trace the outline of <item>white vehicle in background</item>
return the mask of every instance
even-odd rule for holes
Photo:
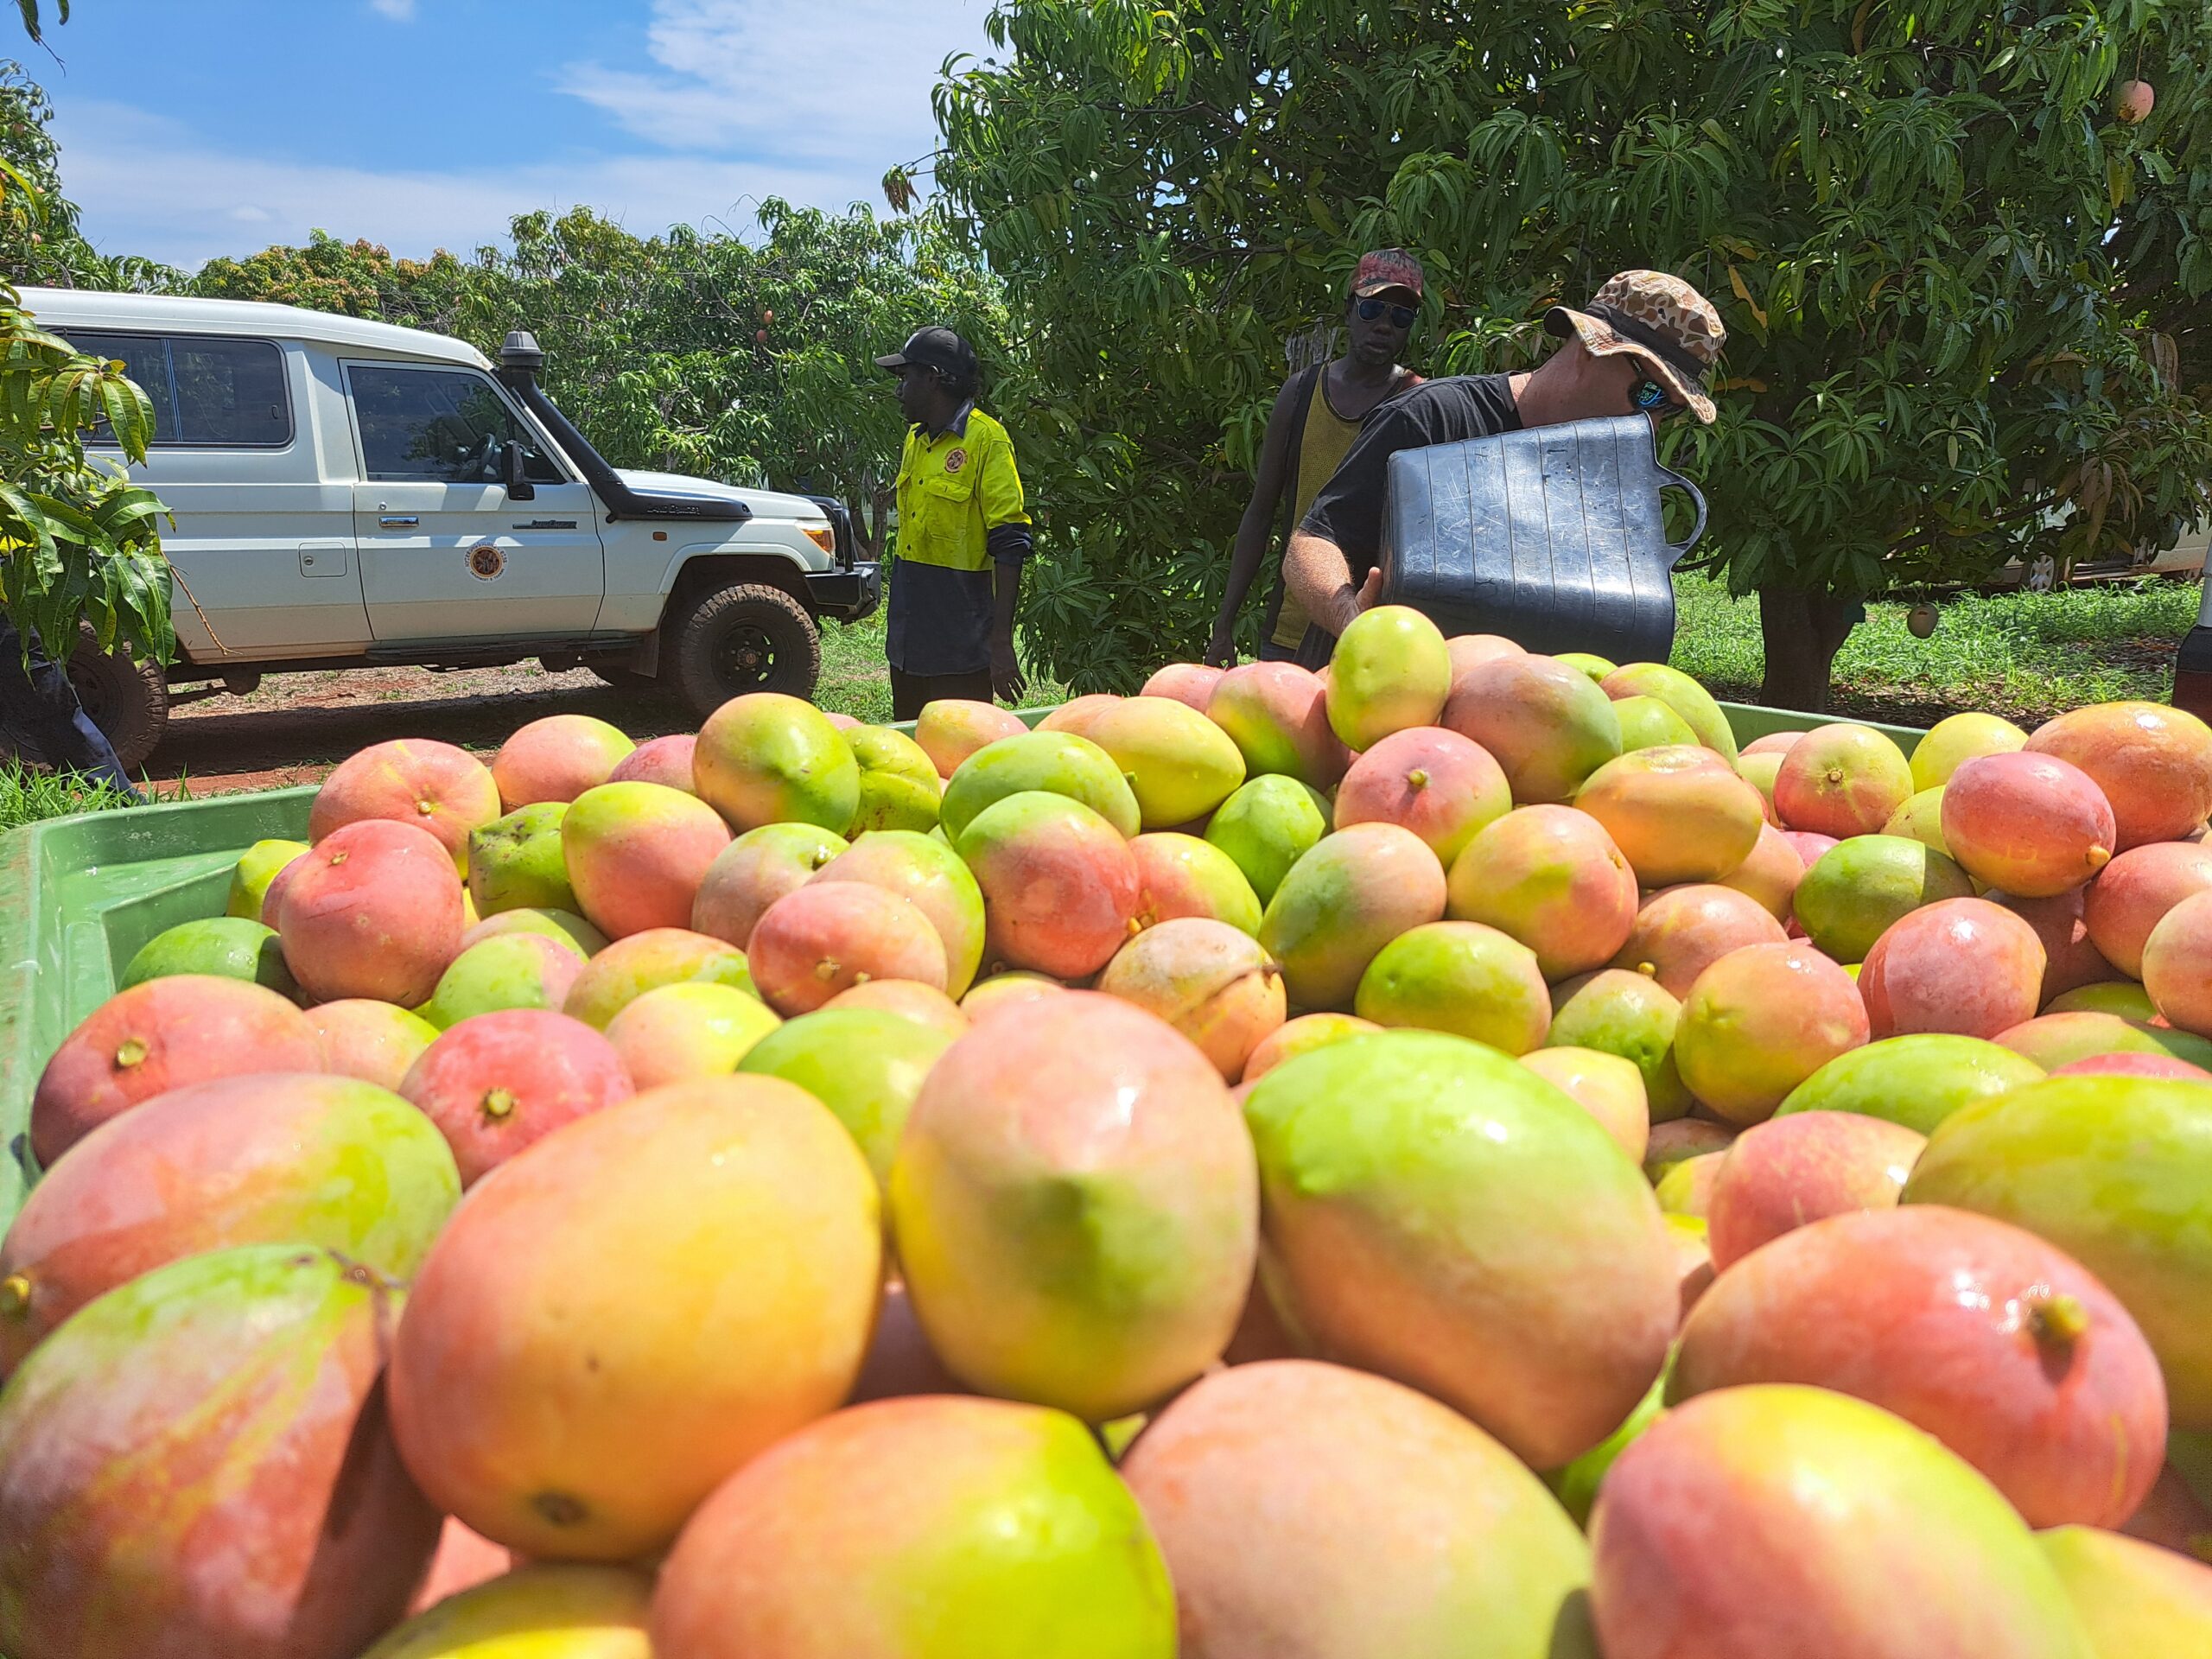
[[[2025,563],[2016,561],[2005,567],[1998,578],[1999,583],[2035,592],[2052,592],[2062,587],[2104,581],[2128,580],[2147,575],[2184,577],[2200,575],[2206,566],[2208,545],[2212,545],[2212,526],[2199,524],[2190,528],[2173,546],[2161,550],[2144,549],[2130,559],[2071,563],[2063,568],[2056,556],[2046,554]]]
[[[154,404],[155,433],[147,466],[133,472],[175,514],[162,544],[172,566],[178,659],[166,669],[80,648],[70,669],[87,710],[130,767],[153,753],[172,701],[255,690],[265,673],[412,664],[444,670],[541,660],[550,671],[587,666],[614,686],[673,689],[702,715],[734,695],[763,690],[810,696],[820,670],[819,618],[861,620],[880,603],[880,567],[859,561],[848,514],[837,502],[610,467],[547,397],[536,379],[543,358],[528,333],[510,334],[496,368],[473,345],[426,332],[275,304],[26,288],[22,299],[41,324],[90,353],[122,361]]]

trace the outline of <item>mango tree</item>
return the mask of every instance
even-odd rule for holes
[[[1665,437],[1713,499],[1711,545],[1735,592],[1760,595],[1769,701],[1821,707],[1833,658],[1862,600],[1904,585],[1982,581],[2012,557],[2108,556],[2167,538],[2206,509],[2212,449],[2199,351],[2178,348],[2212,282],[2212,12],[2167,0],[1604,0],[1590,5],[1376,6],[1359,0],[1020,0],[994,10],[992,60],[954,65],[939,88],[935,181],[1027,320],[1027,352],[1006,398],[1049,528],[1028,620],[1052,670],[1077,690],[1128,685],[1161,658],[1198,651],[1220,582],[1263,415],[1300,342],[1338,319],[1344,277],[1363,247],[1405,245],[1431,272],[1421,365],[1433,372],[1515,369],[1541,355],[1541,311],[1631,265],[1675,270],[1719,303],[1731,331],[1718,426]],[[2120,88],[2138,79],[2157,89],[2148,118]]]
[[[117,363],[88,357],[40,327],[14,287],[0,279],[0,615],[25,636],[35,635],[65,655],[86,620],[104,651],[125,644],[143,660],[166,662],[174,653],[168,571],[158,539],[163,508],[151,492],[130,481],[125,463],[143,461],[153,427],[152,407]],[[45,200],[14,165],[0,159],[0,245],[16,245],[48,225]],[[86,453],[86,441],[101,425],[120,451],[120,461]]]

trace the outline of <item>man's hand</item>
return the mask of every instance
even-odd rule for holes
[[[1381,568],[1378,564],[1369,571],[1356,596],[1354,615],[1376,607],[1380,601],[1383,578]]]
[[[990,673],[994,696],[1010,703],[1019,703],[1028,688],[1011,639],[994,639],[991,649]]]
[[[1234,638],[1234,620],[1218,620],[1200,658],[1205,664],[1226,670],[1237,664],[1237,653]]]
[[[1382,581],[1379,564],[1370,570],[1361,583],[1355,585],[1343,550],[1325,537],[1300,529],[1294,532],[1285,556],[1285,572],[1288,590],[1325,632],[1340,636],[1352,620],[1380,601]]]
[[[1382,583],[1382,575],[1379,566],[1370,570],[1358,588],[1355,590],[1348,580],[1334,596],[1326,626],[1331,633],[1340,636],[1358,615],[1379,604]]]

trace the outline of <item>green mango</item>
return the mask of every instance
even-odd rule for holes
[[[1037,791],[1073,799],[1096,811],[1127,840],[1140,832],[1141,819],[1138,802],[1118,763],[1098,744],[1071,732],[1039,730],[998,739],[963,760],[946,784],[938,814],[942,826],[955,842],[982,810],[1014,794]]]
[[[576,912],[579,907],[566,869],[562,830],[569,807],[566,802],[543,802],[525,805],[470,832],[467,848],[467,883],[480,918],[524,908]]]
[[[1656,1201],[1638,1168],[1587,1112],[1526,1067],[1484,1046],[1433,1032],[1387,1031],[1316,1048],[1267,1071],[1243,1103],[1260,1166],[1267,1241],[1262,1277],[1287,1325],[1336,1360],[1415,1386],[1465,1414],[1535,1468],[1558,1467],[1590,1451],[1624,1422],[1658,1376],[1681,1312],[1676,1255]]]
[[[1633,696],[1614,699],[1614,711],[1621,724],[1623,753],[1662,746],[1696,745],[1699,740],[1690,727],[1670,705],[1652,696]]]
[[[938,825],[943,785],[931,760],[912,739],[888,727],[863,726],[844,733],[860,770],[859,804],[846,836],[851,839],[870,830],[905,830],[925,833]]]
[[[1691,677],[1663,663],[1637,663],[1620,667],[1602,677],[1601,687],[1616,702],[1633,696],[1649,696],[1671,707],[1694,734],[1694,741],[1722,754],[1732,765],[1738,757],[1738,747],[1726,714],[1708,691]]]
[[[268,887],[287,865],[309,849],[306,842],[283,839],[264,839],[249,848],[233,871],[226,903],[226,915],[260,921]]]
[[[894,1014],[870,1008],[823,1008],[790,1020],[757,1041],[738,1064],[737,1071],[776,1077],[796,1084],[823,1102],[859,1144],[880,1185],[887,1185],[906,1116],[931,1069],[953,1039],[948,1033]]]
[[[2043,1067],[1995,1042],[1959,1034],[1917,1033],[1877,1040],[1830,1059],[1789,1095],[1777,1109],[1777,1116],[1807,1111],[1843,1111],[1880,1118],[1927,1135],[1963,1106],[2002,1096],[2044,1078]]]
[[[1842,841],[1821,855],[1801,880],[1793,899],[1796,918],[1816,947],[1839,963],[1861,963],[1886,929],[1911,911],[1947,899],[1974,897],[1974,882],[1952,859],[1919,839],[1889,833],[1857,836]]]
[[[162,931],[135,953],[120,976],[116,988],[123,990],[155,978],[177,975],[207,975],[251,982],[297,1001],[301,992],[285,960],[276,930],[238,915],[188,920]]]
[[[1332,817],[1329,801],[1319,791],[1283,773],[1266,773],[1252,778],[1230,794],[1209,820],[1204,838],[1236,864],[1262,906],[1271,899],[1289,869],[1330,831]]]

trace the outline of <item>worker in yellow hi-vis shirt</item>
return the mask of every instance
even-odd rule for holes
[[[1001,423],[975,407],[980,383],[977,359],[969,344],[949,328],[932,327],[917,331],[898,352],[876,362],[898,377],[899,404],[910,424],[896,482],[897,528],[886,634],[895,720],[913,720],[928,702],[949,698],[1018,702],[1026,685],[1014,651],[1014,626],[1022,565],[1033,550],[1033,537],[1010,438]]]

